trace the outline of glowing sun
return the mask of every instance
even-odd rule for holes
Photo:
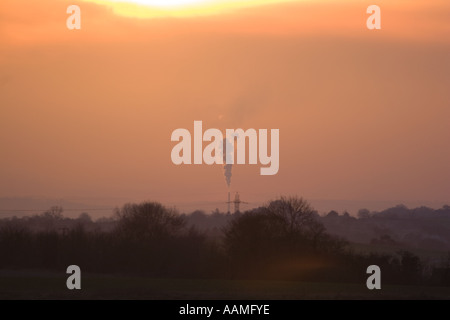
[[[219,14],[230,12],[238,9],[274,3],[299,1],[297,0],[84,0],[82,1],[105,5],[113,9],[114,13],[124,16],[140,18],[176,17],[201,16]]]
[[[197,5],[202,3],[213,2],[210,0],[110,0],[110,2],[113,2],[120,3],[118,2],[127,3],[125,2],[144,6],[157,7],[165,8],[166,7],[177,7],[193,5]]]

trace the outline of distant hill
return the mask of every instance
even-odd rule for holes
[[[5,197],[0,199],[0,218],[10,217],[15,216],[19,217],[28,216],[41,213],[53,206],[61,206],[64,210],[63,215],[67,217],[78,217],[82,212],[87,212],[94,218],[106,216],[112,216],[114,206],[109,206],[98,204],[90,204],[79,202],[74,202],[61,199],[56,199],[32,197],[15,197],[7,198]]]

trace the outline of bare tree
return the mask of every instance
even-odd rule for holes
[[[54,220],[61,220],[63,217],[62,213],[64,212],[63,207],[59,206],[52,206],[52,207],[43,213],[42,214],[43,217],[46,218]]]
[[[41,216],[44,228],[48,231],[55,230],[63,219],[63,208],[60,206],[52,206],[50,209],[42,213]]]
[[[267,212],[281,219],[285,228],[286,235],[291,236],[301,234],[308,236],[317,237],[321,235],[325,232],[324,226],[318,221],[316,212],[312,208],[307,201],[300,197],[281,197],[281,198],[270,202],[267,208]]]
[[[126,204],[120,209],[116,209],[115,213],[118,218],[118,230],[124,235],[129,237],[141,239],[144,238],[160,238],[166,236],[173,236],[180,232],[186,224],[184,219],[173,209],[167,208],[156,202],[145,202],[138,204]]]

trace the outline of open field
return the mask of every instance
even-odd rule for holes
[[[66,289],[66,273],[61,274],[35,271],[0,271],[0,299],[164,299],[252,299],[281,300],[316,299],[450,299],[450,287],[399,286],[386,285],[380,290],[368,290],[364,283],[359,284],[351,283],[323,283],[270,281],[213,280],[199,279],[155,279],[143,277],[132,277],[121,275],[108,275],[82,274],[82,290],[70,290]]]
[[[433,261],[443,259],[448,256],[448,251],[444,250],[432,250],[428,249],[414,248],[409,246],[401,245],[390,245],[372,244],[368,244],[351,242],[349,246],[355,253],[361,254],[368,254],[372,253],[381,254],[386,254],[395,256],[398,252],[403,251],[408,251],[418,256],[421,260],[425,261]]]

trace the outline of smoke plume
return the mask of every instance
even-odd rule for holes
[[[226,162],[227,156],[229,153],[230,157],[232,156],[232,152],[233,146],[225,137],[223,140],[222,152],[223,156],[224,168],[224,173],[226,180],[228,188],[230,188],[231,183],[232,169],[232,164],[227,164]]]

